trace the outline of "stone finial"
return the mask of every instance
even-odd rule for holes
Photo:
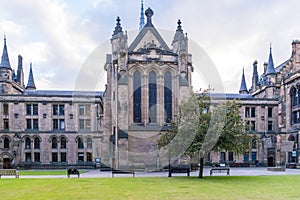
[[[181,20],[179,19],[177,23],[178,24],[177,29],[176,31],[183,32],[181,24],[182,24]]]
[[[145,14],[147,18],[147,24],[144,26],[149,27],[153,27],[152,21],[152,17],[154,13],[152,9],[149,7],[145,12]]]
[[[115,29],[113,33],[113,36],[117,35],[118,33],[122,32],[121,22],[120,24],[121,19],[118,17],[117,16],[116,23],[117,21]]]

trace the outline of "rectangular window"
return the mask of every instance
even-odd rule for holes
[[[33,119],[33,128],[34,130],[38,130],[38,119]]]
[[[59,114],[60,116],[64,116],[64,112],[65,114],[64,109],[64,105],[59,105]]]
[[[26,126],[28,130],[38,130],[39,129],[38,124],[38,119],[26,119],[26,122],[27,126]]]
[[[40,162],[40,153],[36,152],[34,154],[34,162]]]
[[[56,116],[58,115],[58,105],[53,105],[53,115]]]
[[[245,162],[249,161],[249,153],[248,152],[244,154],[244,161],[247,161]]]
[[[272,121],[268,121],[268,131],[272,131],[273,129],[273,125]]]
[[[79,105],[79,115],[81,116],[86,115],[86,116],[90,115],[91,111],[91,105],[87,104],[83,105]]]
[[[33,104],[32,106],[33,112],[32,111],[33,114],[31,115],[38,115],[38,105],[37,104]]]
[[[31,109],[31,105],[27,104],[26,107],[26,115],[32,115]]]
[[[249,107],[245,107],[245,116],[246,118],[250,117],[250,108]]]
[[[252,152],[251,155],[251,159],[252,161],[256,161],[257,159],[257,153],[256,152]]]
[[[272,111],[273,111],[272,107],[268,107],[268,117],[271,118],[272,118]]]
[[[9,130],[9,119],[3,119],[3,126],[4,130]]]
[[[250,124],[250,130],[255,131],[253,130],[257,130],[256,129],[255,123],[256,125],[255,121],[251,121]]]
[[[26,115],[38,115],[38,104],[27,104],[26,107]]]
[[[53,114],[53,116],[64,116],[64,105],[56,105],[56,104],[52,106]]]
[[[58,162],[58,153],[54,152],[53,154],[52,152],[52,162]]]
[[[61,155],[61,162],[67,162],[67,157],[65,152],[62,152]]]
[[[79,119],[79,129],[82,130],[91,130],[91,123],[90,119]]]
[[[256,116],[256,112],[255,107],[245,107],[245,117],[247,118],[252,117],[250,118],[255,118]]]
[[[86,119],[85,121],[85,125],[86,125],[85,129],[90,130],[91,128],[91,124],[90,119]]]
[[[228,161],[234,161],[234,153],[233,152],[229,152],[228,155]]]
[[[255,111],[255,107],[251,107],[251,117],[254,118],[255,118],[256,112]]]
[[[84,105],[79,105],[79,115],[84,115],[84,109],[85,109]]]
[[[225,162],[226,160],[226,153],[225,152],[221,152],[220,155],[220,162]]]
[[[4,115],[8,115],[9,113],[9,107],[7,103],[3,104],[3,113]]]
[[[26,163],[30,163],[31,161],[31,153],[25,153],[25,161]]]
[[[64,130],[65,128],[65,123],[64,119],[53,119],[53,130]]]
[[[31,119],[26,119],[27,125],[27,129],[32,129],[32,126]]]
[[[79,129],[83,130],[84,128],[84,119],[79,119]]]
[[[78,153],[78,162],[84,162],[84,153]]]

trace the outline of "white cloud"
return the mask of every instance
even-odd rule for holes
[[[17,54],[22,53],[25,63],[33,62],[36,84],[39,89],[72,89],[82,65],[90,53],[103,41],[109,40],[115,25],[115,16],[121,16],[123,29],[128,30],[138,28],[139,12],[139,1],[107,0],[74,1],[52,0],[37,1],[33,0],[22,1],[13,0],[2,0],[0,4],[1,21],[0,19],[0,31],[7,34],[10,59],[13,64],[17,64]],[[242,68],[245,67],[248,88],[251,86],[252,63],[256,58],[259,63],[259,72],[262,72],[262,63],[268,59],[269,43],[273,43],[273,56],[275,64],[279,64],[290,57],[290,42],[300,37],[300,29],[298,25],[300,1],[290,0],[286,2],[278,0],[270,1],[241,1],[237,0],[223,1],[214,0],[208,1],[191,0],[187,1],[175,0],[154,0],[150,1],[144,0],[146,9],[149,5],[154,11],[153,22],[156,27],[162,29],[176,30],[177,24],[177,19],[181,19],[184,31],[188,32],[188,36],[204,49],[217,67],[227,92],[238,92]],[[102,68],[104,63],[99,63],[99,68]],[[105,58],[105,54],[99,56]]]

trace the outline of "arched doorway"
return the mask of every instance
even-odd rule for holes
[[[9,169],[13,166],[11,166],[11,162],[12,160],[10,155],[6,154],[5,154],[0,157],[2,157],[3,165],[3,169]]]
[[[267,159],[268,163],[268,167],[275,167],[275,153],[273,152],[268,152],[268,158]]]

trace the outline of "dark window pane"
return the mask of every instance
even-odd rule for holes
[[[53,105],[53,115],[58,115],[58,105]]]
[[[142,115],[141,108],[141,75],[139,71],[137,71],[134,73],[133,80],[133,114],[133,121],[136,123],[140,123],[142,122],[141,113]]]
[[[62,116],[64,115],[64,105],[59,105],[59,115]]]
[[[157,88],[156,77],[156,73],[152,71],[149,75],[149,85],[148,83],[149,89],[149,123],[156,123],[157,121],[157,113],[156,109],[157,99]]]
[[[165,118],[165,122],[170,123],[172,119],[172,76],[170,72],[166,72],[164,76],[164,100]]]
[[[33,115],[38,115],[38,105],[37,104],[33,104]]]
[[[10,148],[10,142],[8,138],[6,136],[4,139],[4,148],[8,148],[6,149]]]

